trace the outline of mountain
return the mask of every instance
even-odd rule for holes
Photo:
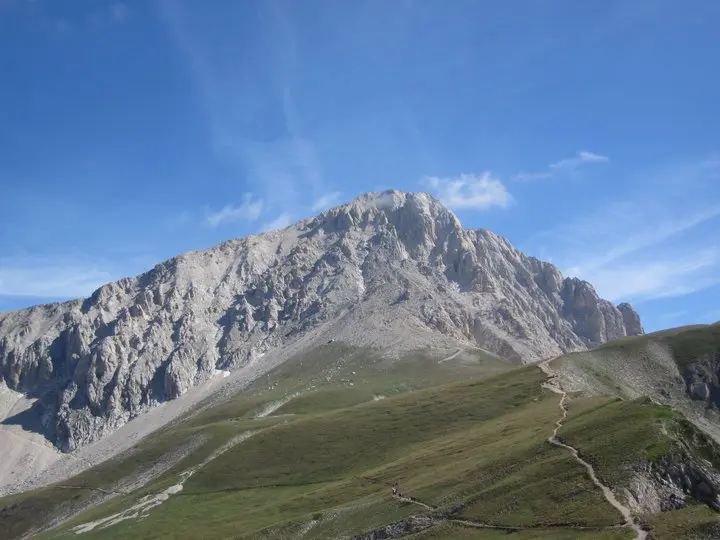
[[[645,334],[633,308],[600,300],[587,282],[563,278],[555,267],[519,253],[507,241],[485,230],[463,230],[451,212],[427,195],[389,192],[367,195],[291,227],[177,257],[140,276],[104,286],[87,299],[1,315],[4,387],[0,392],[0,496],[0,538],[294,539],[467,538],[699,540],[720,538],[720,325],[701,325]],[[18,428],[39,429],[68,451],[65,455]]]
[[[38,429],[61,450],[71,451],[107,435],[154,405],[174,399],[220,372],[252,367],[256,376],[272,367],[265,354],[305,350],[333,339],[354,347],[377,347],[392,357],[426,346],[475,346],[517,363],[526,363],[644,333],[640,319],[628,304],[615,305],[599,298],[589,282],[563,277],[557,267],[520,253],[507,240],[484,229],[463,229],[451,211],[427,194],[388,191],[368,194],[285,229],[229,241],[204,251],[190,252],[160,264],[147,273],[108,284],[95,291],[90,298],[0,314],[0,376],[8,388],[37,399],[31,410],[4,421]]]

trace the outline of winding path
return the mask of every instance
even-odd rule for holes
[[[557,375],[552,369],[549,364],[551,360],[545,360],[537,365],[548,376],[549,380],[543,384],[543,387],[555,393],[560,394],[559,406],[562,412],[562,416],[557,422],[552,434],[547,440],[554,445],[570,451],[577,462],[581,464],[587,471],[588,475],[595,486],[601,489],[604,496],[609,503],[620,512],[624,519],[626,527],[632,528],[636,532],[635,540],[645,540],[647,537],[647,533],[634,518],[629,508],[618,501],[611,489],[599,480],[592,465],[580,457],[577,449],[560,441],[557,434],[567,417],[568,413],[566,405],[567,393],[556,383]]]
[[[412,497],[407,497],[400,495],[393,495],[394,498],[400,501],[418,505],[428,510],[433,511],[437,510],[437,508],[433,506],[427,504]]]
[[[296,392],[279,400],[268,404],[257,414],[255,415],[255,419],[265,418],[272,414],[280,408],[295,398],[300,396],[303,392]]]
[[[443,363],[451,360],[457,357],[463,350],[464,349],[458,348],[454,353],[438,361],[438,363]]]
[[[443,521],[455,523],[469,527],[510,531],[550,528],[570,528],[588,530],[604,530],[620,528],[632,529],[635,533],[635,540],[644,540],[648,539],[648,534],[635,519],[631,511],[617,499],[611,489],[599,480],[592,465],[580,457],[578,450],[573,446],[563,443],[557,435],[568,416],[567,405],[568,395],[557,382],[557,375],[550,366],[551,358],[538,364],[539,368],[548,376],[548,380],[541,385],[545,388],[560,395],[559,405],[562,415],[556,422],[552,433],[547,441],[556,446],[570,451],[576,461],[585,468],[589,477],[594,485],[601,490],[608,503],[618,510],[624,519],[624,524],[607,527],[591,527],[561,523],[542,526],[518,526],[496,525],[461,517],[453,517],[449,515],[430,515],[435,522],[428,526],[436,525]],[[439,509],[413,497],[405,496],[397,483],[392,483],[369,477],[361,477],[371,482],[388,486],[393,488],[393,498],[400,501],[417,505],[431,512],[435,512]],[[462,351],[460,350],[439,362],[449,361],[455,357]],[[368,538],[367,534],[355,538]]]
[[[625,527],[627,525],[617,525],[609,527],[586,526],[570,523],[549,523],[532,526],[518,526],[495,524],[463,517],[454,517],[452,511],[448,513],[440,511],[438,507],[428,504],[414,497],[404,495],[398,483],[393,483],[370,477],[360,477],[364,480],[393,488],[392,497],[399,501],[417,505],[433,513],[430,514],[415,515],[406,518],[411,520],[420,517],[424,517],[433,521],[428,527],[437,525],[444,521],[461,525],[468,527],[513,532],[529,530],[568,529],[590,530],[599,531],[621,527]],[[368,534],[353,537],[356,539],[368,539]],[[405,535],[406,531],[401,531],[400,535]]]

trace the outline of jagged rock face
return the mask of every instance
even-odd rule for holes
[[[631,336],[644,334],[644,329],[639,316],[637,312],[633,309],[631,305],[627,303],[620,303],[617,307],[622,316],[627,335]]]
[[[628,488],[624,491],[630,506],[638,513],[656,513],[670,511],[685,507],[689,498],[693,498],[706,504],[715,510],[720,510],[720,477],[713,469],[711,463],[704,463],[686,454],[664,456],[657,461],[638,464],[631,475]]]
[[[440,338],[476,345],[517,361],[528,362],[569,351],[581,350],[615,338],[643,333],[639,318],[628,304],[617,307],[599,298],[590,284],[576,279],[564,279],[556,267],[518,252],[503,238],[485,230],[463,230],[453,213],[427,194],[390,191],[364,195],[347,204],[282,230],[225,242],[213,248],[176,257],[135,278],[124,279],[101,287],[89,299],[39,306],[0,315],[0,377],[12,388],[43,398],[38,406],[48,437],[65,451],[98,439],[155,403],[176,397],[212,375],[215,370],[241,366],[268,351],[314,333],[364,344],[392,344],[408,347]]]
[[[685,380],[687,393],[691,399],[704,403],[705,407],[716,410],[720,410],[720,349],[712,353],[707,353],[698,357],[685,365],[681,372],[682,377]]]
[[[653,462],[639,463],[631,475],[628,489],[624,492],[633,510],[639,513],[656,513],[670,511],[685,507],[689,498],[693,498],[706,504],[715,510],[720,512],[720,476],[715,471],[711,463],[694,457],[688,451],[665,456]]]

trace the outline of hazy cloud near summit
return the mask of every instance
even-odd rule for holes
[[[322,196],[315,201],[311,209],[313,212],[323,211],[329,208],[337,205],[341,203],[342,193],[338,191],[334,192],[328,193]]]
[[[293,217],[290,213],[284,212],[279,215],[273,220],[262,225],[260,231],[265,232],[280,229],[284,229],[293,223]]]
[[[421,185],[430,190],[441,202],[454,209],[467,209],[486,210],[494,207],[505,208],[511,203],[512,198],[503,183],[497,178],[492,176],[490,172],[479,174],[461,174],[455,177],[446,177],[428,176],[421,180]]]
[[[243,202],[239,205],[227,205],[218,211],[212,212],[208,212],[206,219],[208,226],[215,227],[221,224],[241,220],[253,221],[258,219],[263,212],[264,204],[262,200],[254,200],[252,194],[246,193],[243,197]]]

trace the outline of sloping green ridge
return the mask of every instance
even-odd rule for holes
[[[0,538],[14,538],[57,517],[76,512],[99,494],[98,490],[111,490],[135,471],[151,467],[172,451],[201,439],[205,443],[153,483],[135,492],[132,497],[118,497],[102,507],[116,511],[143,495],[154,493],[158,487],[172,485],[180,472],[200,463],[215,450],[242,431],[272,425],[281,420],[272,418],[253,419],[268,404],[299,392],[313,393],[318,398],[310,401],[310,412],[331,409],[372,400],[378,395],[397,395],[434,384],[506,370],[512,365],[508,362],[478,349],[464,352],[453,362],[438,363],[438,359],[455,351],[422,351],[388,362],[376,351],[349,347],[343,344],[335,343],[293,357],[237,395],[226,396],[219,402],[208,401],[199,413],[190,415],[142,441],[125,454],[90,469],[62,483],[60,488],[51,486],[19,495],[0,498]],[[327,396],[344,395],[340,403],[327,403]],[[93,510],[91,516],[102,510]]]
[[[77,487],[107,485],[144,461],[152,463],[170,449],[201,436],[206,442],[195,452],[143,489],[127,496],[119,496],[46,533],[42,538],[298,538],[351,537],[427,511],[418,505],[393,499],[389,485],[398,482],[404,493],[440,510],[454,509],[456,518],[527,529],[511,533],[513,538],[633,538],[630,530],[605,528],[623,521],[569,453],[546,442],[560,414],[558,395],[541,388],[546,377],[535,365],[467,379],[468,366],[456,369],[427,356],[419,360],[414,375],[412,361],[393,369],[356,351],[345,357],[338,378],[323,380],[334,355],[349,353],[336,350],[312,368],[303,360],[303,378],[292,372],[300,366],[289,364],[278,386],[268,384],[209,408],[144,442],[135,454],[93,469],[65,483]],[[622,487],[627,468],[639,460],[652,460],[672,451],[673,440],[666,423],[677,413],[643,399],[621,401],[611,397],[572,399],[569,417],[558,435],[577,447],[607,485]],[[0,531],[7,539],[17,536],[39,520],[72,505],[66,488],[50,487],[0,501]],[[181,472],[196,465],[230,438],[252,429],[263,430],[205,465],[186,481],[182,490],[140,520],[131,519],[77,536],[71,527],[117,513],[133,505],[143,495],[157,493],[178,482]],[[676,522],[685,522],[685,529],[701,537],[717,523],[716,514],[703,505],[645,518],[657,538],[679,538]],[[473,529],[446,521],[412,538],[498,538],[507,532]],[[303,388],[307,391],[264,419],[252,418],[267,402]],[[466,379],[425,388],[435,378]],[[571,525],[601,528],[593,530],[575,529]],[[416,381],[398,389],[401,380]],[[374,401],[380,391],[391,395]],[[90,491],[77,490],[80,500]]]
[[[594,349],[590,353],[611,350],[628,352],[639,349],[652,342],[668,343],[676,364],[681,368],[687,363],[706,355],[717,355],[720,351],[720,322],[710,325],[694,325],[669,329],[638,336],[624,338],[609,342]]]
[[[485,496],[492,505],[468,508],[468,517],[524,525],[573,521],[594,525],[612,525],[620,520],[570,456],[545,442],[558,415],[557,396],[540,388],[545,376],[534,366],[485,379],[445,385],[340,410],[303,417],[262,432],[217,458],[188,480],[183,491],[152,511],[143,521],[125,521],[111,528],[83,535],[90,538],[159,538],[172,529],[174,538],[225,537],[253,537],[270,528],[270,536],[281,536],[281,530],[312,519],[318,513],[328,517],[308,532],[306,538],[326,538],[341,534],[356,534],[417,512],[418,508],[392,499],[389,487],[365,479],[400,483],[404,491],[432,505],[448,507]]]

